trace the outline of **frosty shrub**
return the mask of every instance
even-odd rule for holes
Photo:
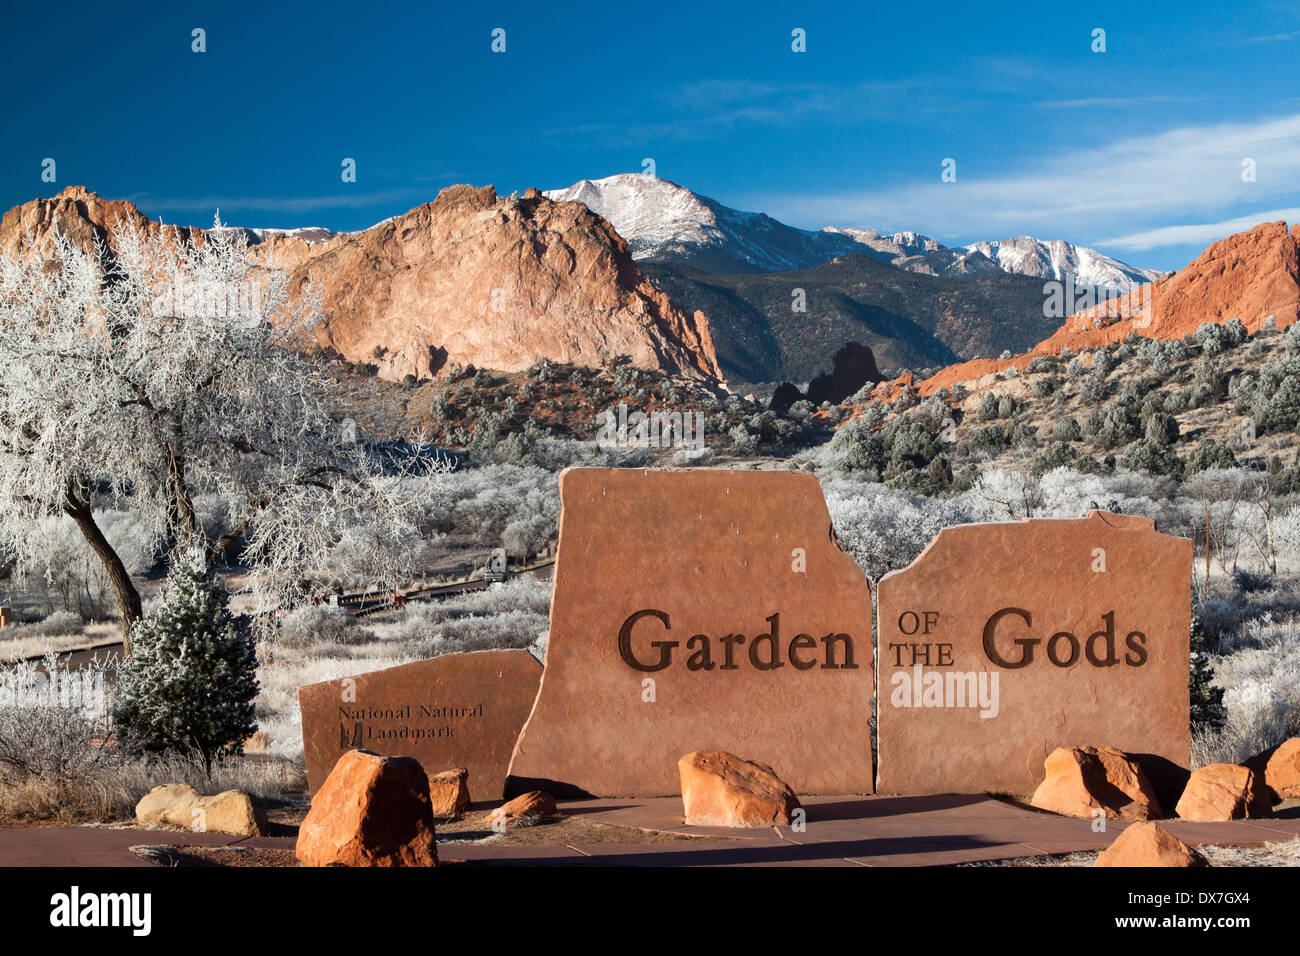
[[[519,520],[527,521],[544,517],[548,528],[548,539],[557,532],[560,506],[557,475],[542,468],[520,465],[495,465],[458,472],[446,478],[450,504],[441,514],[430,515],[439,531],[472,539],[490,547],[500,546],[507,527]]]
[[[1069,468],[1081,471],[1089,471],[1091,460],[1066,441],[1054,440],[1035,456],[1031,470],[1031,474],[1036,477],[1060,468]]]
[[[829,473],[820,477],[835,531],[841,543],[871,580],[876,582],[889,571],[904,568],[923,551],[943,527],[971,521],[971,514],[955,502],[912,495],[883,486]]]
[[[978,520],[989,521],[1004,521],[1033,516],[1042,503],[1039,482],[1032,477],[1015,471],[991,469],[982,473],[969,491],[962,496],[963,503]]]
[[[1099,403],[1104,399],[1107,392],[1107,386],[1105,376],[1095,371],[1083,376],[1080,382],[1080,396],[1085,403],[1094,405]]]
[[[8,529],[8,540],[22,542],[16,550],[18,560],[14,574],[23,589],[43,602],[48,613],[58,609],[74,612],[85,619],[109,614],[112,604],[112,585],[103,563],[72,520],[63,516],[50,516],[19,523]],[[114,511],[95,511],[94,516],[110,545],[118,554],[128,574],[141,575],[153,565],[158,544],[129,513]]]
[[[85,623],[79,614],[68,611],[57,611],[36,622],[15,624],[4,629],[3,635],[7,641],[34,637],[49,637],[81,634],[85,628]]]
[[[1067,417],[1057,421],[1052,427],[1052,438],[1057,441],[1066,442],[1079,441],[1083,435],[1078,421],[1072,417]]]
[[[458,650],[500,647],[526,647],[548,629],[551,581],[532,575],[520,575],[479,591],[469,592],[437,602],[407,604],[402,610],[386,616],[385,623],[376,626],[387,642],[410,643],[429,650],[428,656]]]
[[[306,648],[314,646],[331,645],[343,646],[363,643],[374,639],[374,633],[362,625],[347,611],[336,607],[307,605],[296,609],[284,615],[280,620],[275,639],[276,644],[283,647]]]
[[[55,655],[47,655],[43,662],[26,661],[0,671],[0,783],[14,785],[36,776],[52,780],[82,776],[113,758],[114,753],[102,743],[108,732],[104,671],[89,668],[72,670]]]
[[[1258,379],[1247,398],[1250,405],[1250,411],[1261,431],[1290,431],[1296,429],[1300,418],[1300,357],[1289,357],[1278,361],[1267,363],[1260,368]]]
[[[1300,733],[1300,624],[1264,621],[1248,626],[1257,645],[1212,658],[1216,684],[1223,687],[1227,718],[1219,733],[1199,735],[1196,742],[1197,755],[1200,760],[1239,762]]]
[[[221,754],[242,754],[243,741],[256,730],[253,701],[258,692],[257,659],[253,640],[247,629],[233,620],[228,611],[228,596],[212,573],[184,562],[172,568],[160,608],[143,619],[137,627],[135,652],[123,665],[114,716],[119,732],[150,750],[164,750],[195,754],[210,776],[213,760]]]
[[[1231,337],[1221,325],[1207,322],[1200,325],[1196,330],[1193,337],[1206,355],[1213,355],[1224,351],[1233,344]]]
[[[0,257],[0,404],[0,545],[24,560],[32,523],[61,513],[71,519],[105,569],[129,641],[143,608],[127,561],[101,519],[105,504],[133,515],[146,548],[162,540],[173,553],[203,552],[212,562],[240,537],[255,591],[266,609],[283,600],[337,540],[341,529],[370,522],[382,547],[370,554],[377,572],[389,577],[408,568],[410,513],[440,472],[431,449],[416,436],[399,457],[383,455],[333,420],[338,385],[297,347],[306,346],[320,319],[312,287],[291,291],[287,273],[256,269],[247,260],[246,233],[215,225],[198,244],[169,228],[146,230],[123,219],[104,244],[85,249],[59,233],[44,248],[31,241],[21,251]],[[222,537],[212,541],[195,504],[204,495],[221,495],[228,506]],[[425,482],[402,485],[403,475],[423,475]]]
[[[525,517],[516,518],[503,529],[501,541],[506,553],[524,560],[538,553],[550,540],[556,532],[556,522],[551,515],[541,513]]]
[[[1131,470],[1144,472],[1155,475],[1166,475],[1177,477],[1183,473],[1184,463],[1168,444],[1148,438],[1142,438],[1128,444],[1120,461],[1123,467]]]

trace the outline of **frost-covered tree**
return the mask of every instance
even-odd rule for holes
[[[183,561],[171,570],[160,608],[143,618],[136,628],[134,654],[122,667],[114,720],[120,733],[150,749],[188,752],[200,758],[209,777],[213,760],[223,753],[242,753],[242,742],[255,731],[254,702],[259,689],[255,645],[249,629],[229,615],[227,594],[213,574],[196,563]]]
[[[238,540],[263,607],[275,605],[336,544],[345,528],[368,526],[376,577],[400,575],[418,537],[409,515],[439,489],[438,467],[421,438],[381,460],[349,421],[338,422],[333,381],[304,357],[319,311],[311,286],[290,290],[284,272],[250,265],[243,233],[219,224],[190,241],[175,230],[118,225],[106,243],[87,250],[58,235],[47,248],[0,258],[0,536],[0,545],[23,560],[32,522],[59,512],[70,516],[104,567],[114,590],[126,637],[141,614],[141,601],[128,569],[95,516],[100,506],[128,511],[173,554],[203,552],[211,563]],[[227,502],[224,530],[217,538],[206,532],[194,503],[207,494]]]

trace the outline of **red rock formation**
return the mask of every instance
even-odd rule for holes
[[[307,866],[365,866],[382,867],[437,866],[435,829],[426,773],[417,761],[408,757],[385,757],[366,750],[352,750],[342,756],[312,800],[308,814],[300,827],[296,845],[296,857]]]
[[[686,825],[744,828],[790,825],[792,812],[801,806],[792,789],[780,779],[770,766],[761,762],[749,761],[721,751],[695,751],[680,758],[678,764]]]
[[[1280,330],[1300,320],[1300,223],[1289,231],[1282,221],[1263,224],[1210,245],[1201,256],[1181,270],[1138,289],[1123,298],[1073,314],[1056,333],[1028,353],[1009,359],[978,359],[950,366],[919,385],[923,395],[1011,367],[1024,368],[1035,355],[1060,353],[1065,347],[1077,352],[1125,339],[1132,332],[1158,339],[1180,338],[1195,331],[1203,323],[1240,319],[1250,332],[1257,332],[1271,315]]]
[[[424,377],[453,362],[517,372],[541,359],[597,366],[604,356],[627,354],[638,367],[705,380],[721,377],[713,343],[704,313],[686,314],[637,270],[626,244],[609,223],[578,202],[553,202],[531,188],[520,198],[499,198],[492,187],[452,186],[428,203],[365,231],[311,244],[297,237],[282,237],[250,247],[250,261],[262,267],[289,269],[295,290],[313,280],[321,291],[324,320],[317,340],[352,361],[375,362],[385,378]],[[0,251],[22,252],[29,233],[38,244],[55,228],[88,245],[124,219],[148,229],[158,228],[130,202],[105,200],[77,185],[48,200],[38,199],[8,211],[0,224]],[[202,235],[198,230],[181,230],[181,236]]]
[[[42,251],[47,251],[53,232],[63,233],[79,246],[90,247],[96,240],[106,241],[110,231],[123,221],[147,231],[159,228],[159,224],[149,219],[132,202],[103,199],[83,186],[75,185],[67,187],[50,199],[35,199],[6,211],[0,221],[0,253],[19,256],[33,246]],[[188,238],[193,232],[188,228],[181,228],[178,235]]]
[[[543,791],[535,790],[517,796],[491,811],[486,818],[493,831],[501,832],[510,825],[526,825],[557,816],[558,810],[554,796]]]
[[[541,359],[596,366],[604,355],[628,354],[636,366],[697,378],[719,377],[715,348],[703,313],[685,314],[639,272],[623,239],[605,221],[577,202],[555,203],[531,189],[521,198],[500,199],[491,187],[450,186],[436,200],[361,233],[338,237],[318,246],[287,242],[285,254],[306,257],[292,266],[298,288],[315,279],[322,291],[326,321],[319,341],[353,361],[376,362],[386,377],[425,376],[447,363],[457,362],[510,371],[522,369]]]
[[[464,768],[455,768],[428,776],[430,799],[434,816],[440,818],[460,817],[469,807],[471,802],[468,786],[468,770]]]
[[[1032,796],[1030,805],[1055,813],[1090,819],[1099,809],[1106,817],[1146,821],[1163,815],[1154,790],[1136,759],[1118,749],[1086,747],[1058,747],[1049,754],[1044,763],[1045,777]]]
[[[1175,812],[1180,818],[1198,821],[1221,821],[1271,817],[1271,793],[1266,790],[1263,778],[1248,767],[1238,765],[1218,763],[1205,766],[1193,772],[1177,804]]]
[[[1108,848],[1101,852],[1093,864],[1094,867],[1205,867],[1210,865],[1201,854],[1171,834],[1165,828],[1154,822],[1133,823],[1124,829]]]
[[[1292,737],[1276,747],[1270,748],[1243,763],[1246,766],[1262,777],[1272,802],[1279,802],[1284,799],[1300,798],[1300,737]]]

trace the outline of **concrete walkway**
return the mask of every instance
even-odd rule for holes
[[[561,802],[562,812],[591,821],[708,838],[690,841],[577,845],[513,845],[493,843],[443,843],[439,849],[440,859],[477,865],[754,866],[938,866],[977,861],[1019,858],[1105,848],[1125,826],[1112,820],[1107,833],[1093,833],[1091,822],[1048,814],[982,796],[947,795],[923,797],[805,797],[806,826],[755,830],[685,827],[679,798]],[[0,866],[152,866],[128,850],[132,845],[227,846],[238,845],[293,850],[294,837],[245,838],[170,830],[88,827],[41,827],[0,830]],[[1261,845],[1300,837],[1300,804],[1291,800],[1273,819],[1216,823],[1161,821],[1171,832],[1189,844]]]
[[[666,866],[767,865],[806,866],[935,866],[1103,849],[1127,825],[1112,820],[1106,833],[1093,833],[1091,822],[1041,812],[980,795],[944,795],[921,797],[801,797],[808,814],[805,828],[782,827],[751,831],[684,826],[680,798],[629,801],[599,800],[561,803],[561,811],[593,821],[723,839],[676,842],[559,847],[455,844],[439,849],[442,857],[486,864]],[[1161,822],[1173,833],[1189,844],[1257,845],[1300,837],[1300,806],[1282,806],[1282,818],[1221,823]]]

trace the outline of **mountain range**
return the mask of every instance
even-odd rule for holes
[[[1078,350],[1136,331],[1161,338],[1185,335],[1203,322],[1239,317],[1253,330],[1272,315],[1279,328],[1295,322],[1300,301],[1300,230],[1269,222],[1215,244],[1191,265],[1086,312],[1045,314],[1044,276],[1104,276],[1114,261],[1070,244],[1011,240],[952,250],[918,234],[795,229],[761,214],[737,213],[660,180],[641,176],[619,187],[629,199],[616,215],[631,213],[630,240],[583,200],[549,197],[536,189],[502,198],[490,187],[448,186],[432,201],[359,232],[335,233],[322,229],[247,229],[250,261],[262,268],[286,270],[295,289],[314,282],[325,310],[316,345],[392,380],[438,376],[446,365],[475,365],[512,373],[544,359],[593,366],[624,354],[637,366],[715,386],[724,378],[733,389],[811,380],[848,341],[870,346],[882,375],[945,366],[935,379],[970,380],[1062,345]],[[48,199],[32,199],[0,217],[0,252],[26,254],[58,231],[85,245],[106,239],[120,220],[151,231],[160,227],[132,204],[73,186]],[[205,230],[184,227],[175,236],[199,243]],[[676,207],[671,216],[643,194],[648,190]],[[596,195],[580,183],[574,195]]]
[[[1067,317],[1049,337],[1009,358],[971,360],[949,366],[920,384],[922,395],[959,383],[981,383],[1010,368],[1025,369],[1037,355],[1060,355],[1064,350],[1079,353],[1124,340],[1132,332],[1148,338],[1167,340],[1193,335],[1202,324],[1240,320],[1248,332],[1256,333],[1269,326],[1281,331],[1300,321],[1300,226],[1274,220],[1214,242],[1190,264],[1123,297],[1082,309]]]
[[[1061,240],[1044,241],[1023,235],[949,249],[937,240],[911,231],[883,235],[868,229],[826,227],[821,230],[798,229],[762,213],[735,210],[672,182],[646,174],[621,174],[543,192],[551,200],[580,202],[610,222],[629,245],[635,260],[684,264],[704,273],[743,274],[810,269],[843,255],[860,254],[908,271],[937,276],[961,276],[1003,273],[1061,280],[1071,277],[1077,286],[1094,286],[1108,295],[1124,294],[1164,273],[1132,266],[1096,251]]]

